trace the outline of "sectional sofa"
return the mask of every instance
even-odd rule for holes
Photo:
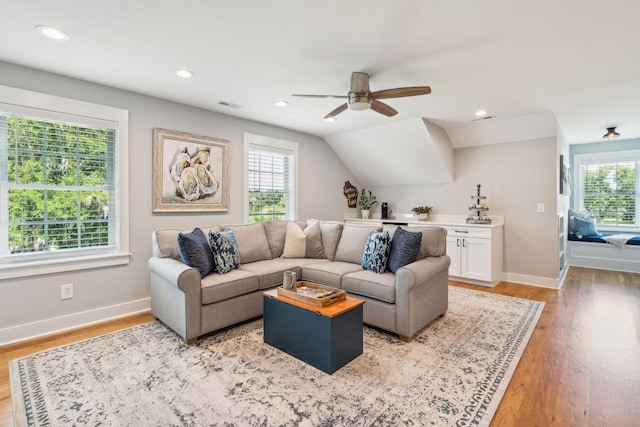
[[[262,292],[281,285],[284,271],[295,271],[299,279],[325,284],[345,290],[350,295],[365,300],[363,317],[365,323],[399,335],[402,340],[411,340],[417,332],[446,311],[448,306],[448,269],[450,260],[446,253],[446,229],[436,227],[408,228],[409,232],[422,234],[414,261],[392,271],[376,272],[362,267],[363,255],[372,236],[372,231],[385,233],[380,228],[323,221],[311,220],[304,222],[271,221],[259,224],[201,227],[204,236],[232,230],[240,265],[223,274],[216,272],[202,273],[197,269],[186,264],[177,239],[193,230],[173,229],[156,230],[153,234],[153,256],[149,259],[151,303],[152,313],[189,343],[194,343],[199,336],[263,315]],[[392,245],[395,226],[388,230]]]

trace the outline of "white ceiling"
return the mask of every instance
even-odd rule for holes
[[[321,1],[265,0],[143,0],[127,1],[105,0],[0,0],[0,60],[11,62],[321,136],[329,135],[422,117],[446,129],[454,147],[496,142],[481,138],[469,138],[478,122],[471,122],[475,109],[484,108],[496,116],[495,125],[521,117],[544,117],[554,112],[566,138],[572,143],[600,141],[606,126],[617,125],[623,139],[640,137],[640,0],[541,0],[525,2],[509,0],[327,0]],[[432,86],[432,95],[386,100],[399,114],[391,119],[370,111],[344,111],[333,124],[325,122],[322,117],[339,105],[341,100],[294,98],[293,93],[346,95],[352,70],[371,74],[371,90],[420,85]],[[57,27],[72,36],[68,42],[55,42],[37,34],[33,27],[42,24]],[[174,76],[179,66],[195,71],[195,78],[185,81]],[[220,100],[242,105],[238,110],[219,105]],[[291,102],[285,109],[272,106],[277,99]]]

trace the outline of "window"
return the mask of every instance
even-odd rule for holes
[[[121,170],[128,164],[121,150],[126,149],[128,112],[122,110],[60,98],[0,86],[0,101],[11,101],[0,105],[0,278],[61,271],[117,264],[128,262],[128,237],[126,199],[127,192],[121,182],[126,173]],[[100,258],[112,258],[107,261],[95,261]],[[47,265],[40,270],[34,266]]]
[[[630,150],[617,152],[576,155],[574,161],[576,168],[577,197],[576,202],[579,209],[589,209],[600,229],[637,231],[640,227],[639,221],[640,167],[640,150]]]
[[[245,175],[247,184],[245,202],[245,220],[249,223],[257,223],[270,220],[282,220],[295,219],[297,215],[296,190],[297,175],[296,170],[298,147],[296,143],[249,134],[245,134]]]

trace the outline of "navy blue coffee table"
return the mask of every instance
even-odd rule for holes
[[[333,373],[363,353],[363,307],[364,301],[348,296],[343,300],[324,307],[319,307],[278,295],[276,289],[263,292],[264,312],[264,342],[283,351],[328,374]]]

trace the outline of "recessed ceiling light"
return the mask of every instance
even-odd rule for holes
[[[58,29],[48,26],[43,25],[39,25],[34,28],[38,33],[51,39],[62,41],[70,40],[70,36],[66,33]]]
[[[331,117],[324,119],[328,122],[334,122],[338,120],[334,117]]]
[[[476,117],[481,117],[487,115],[489,112],[486,110],[481,109],[481,110],[476,111],[475,114]]]
[[[285,107],[290,104],[289,103],[285,101],[279,100],[281,101],[278,101],[274,102],[274,106],[281,107]]]
[[[176,75],[182,78],[187,79],[194,77],[195,75],[193,72],[187,69],[177,69],[176,71]]]

